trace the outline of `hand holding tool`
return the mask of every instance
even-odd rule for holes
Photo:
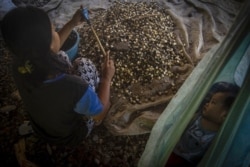
[[[93,27],[90,21],[90,19],[88,13],[88,9],[87,8],[83,8],[82,10],[82,14],[84,18],[90,27],[92,31],[93,32],[96,39],[98,43],[98,44],[102,51],[104,55],[105,57],[106,55],[106,53],[100,41],[98,36],[97,36],[96,32]]]

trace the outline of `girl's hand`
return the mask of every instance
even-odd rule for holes
[[[77,26],[83,23],[84,20],[82,14],[82,6],[81,8],[77,10],[70,21],[70,22],[73,26]]]
[[[105,56],[105,62],[104,60],[102,75],[103,79],[107,80],[107,81],[111,82],[112,79],[114,75],[115,71],[114,61],[110,59],[109,55],[109,51],[108,50]]]

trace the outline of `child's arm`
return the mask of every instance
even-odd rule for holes
[[[98,90],[98,95],[104,107],[102,112],[98,115],[94,116],[93,119],[97,122],[102,121],[106,115],[109,109],[110,105],[110,87],[111,81],[114,75],[115,71],[115,69],[113,60],[110,60],[109,57],[109,52],[107,52],[104,64],[101,81],[100,82]]]
[[[70,34],[73,28],[76,26],[80,25],[83,21],[81,11],[81,9],[78,9],[73,16],[71,20],[64,25],[62,29],[60,29],[58,33],[60,38],[60,45],[62,48],[62,46]]]

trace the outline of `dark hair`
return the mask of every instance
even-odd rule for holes
[[[226,109],[230,109],[231,105],[232,105],[240,89],[239,86],[236,85],[232,83],[222,81],[214,83],[206,95],[204,99],[200,105],[198,111],[200,111],[202,110],[204,105],[209,102],[212,97],[215,93],[228,93],[228,97],[225,99],[224,103],[224,107],[226,107]]]
[[[51,74],[58,72],[65,72],[67,69],[67,64],[59,59],[50,49],[52,38],[52,28],[50,20],[46,12],[41,9],[35,7],[29,6],[24,7],[18,7],[13,9],[6,14],[3,19],[1,23],[1,29],[4,40],[10,50],[13,54],[14,64],[14,74],[19,66],[24,66],[27,61],[32,65],[32,72],[24,74],[17,74],[22,78],[31,83],[36,84],[42,83],[50,73]]]
[[[236,85],[232,83],[224,82],[218,82],[213,85],[211,89],[214,90],[210,92],[213,94],[218,93],[226,93],[227,95],[226,99],[224,100],[223,105],[227,110],[229,110],[235,99],[238,93],[240,88]]]
[[[223,103],[224,108],[228,110],[230,109],[236,97],[234,94],[230,94],[229,92],[229,94],[226,98]]]
[[[238,93],[240,88],[236,85],[232,83],[226,82],[218,82],[214,84],[211,88],[209,94],[209,98],[211,98],[213,94],[218,93],[227,93],[228,95],[225,100],[224,99],[223,105],[225,108],[225,109],[229,110],[235,99]]]

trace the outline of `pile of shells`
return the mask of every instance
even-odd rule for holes
[[[122,96],[132,104],[139,103],[143,103],[149,99],[142,99],[145,92],[143,91],[133,91],[130,85],[137,85],[142,86],[149,85],[156,80],[162,82],[167,82],[175,88],[175,80],[179,79],[179,73],[173,69],[176,67],[181,67],[188,63],[188,61],[183,50],[183,46],[178,43],[174,32],[175,28],[175,24],[172,18],[168,13],[166,9],[159,7],[155,2],[147,3],[143,2],[135,3],[127,3],[115,2],[109,9],[100,11],[96,13],[94,18],[91,19],[91,23],[96,31],[105,49],[111,51],[110,54],[114,60],[116,69],[115,75],[113,79],[112,88],[114,92],[118,97]],[[81,38],[80,52],[83,56],[92,60],[100,71],[100,66],[103,59],[102,53],[95,38],[93,33],[88,25],[86,24],[79,31]],[[156,92],[164,95],[164,90],[160,90]],[[154,96],[154,93],[149,96]]]

